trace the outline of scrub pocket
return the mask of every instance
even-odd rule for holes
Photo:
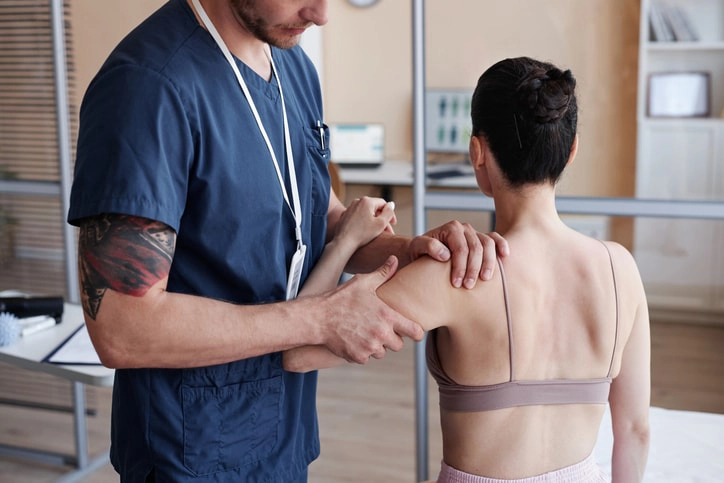
[[[277,376],[272,378],[216,387],[182,387],[184,438],[184,465],[197,476],[232,470],[252,464],[269,456],[277,444],[280,419],[282,395],[282,376]]]

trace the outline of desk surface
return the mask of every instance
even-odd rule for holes
[[[409,161],[395,160],[385,160],[381,165],[374,167],[347,167],[339,164],[341,179],[348,184],[359,184],[401,186],[413,186],[413,166]],[[428,180],[427,187],[454,188],[479,189],[471,166],[459,164],[438,164],[427,167]],[[441,170],[452,170],[458,172],[454,175],[435,179],[428,176]]]
[[[80,305],[65,303],[62,322],[49,329],[45,330],[24,338],[20,337],[18,341],[11,345],[0,348],[0,361],[6,362],[25,369],[50,374],[73,381],[100,386],[109,386],[113,385],[114,371],[101,365],[61,365],[42,362],[47,356],[70,336],[77,329],[85,323]]]

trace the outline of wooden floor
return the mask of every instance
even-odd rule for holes
[[[409,483],[415,481],[414,348],[409,343],[401,353],[391,353],[382,361],[376,361],[366,366],[348,366],[324,371],[320,377],[318,402],[322,444],[322,455],[310,468],[310,481],[314,483],[363,482],[377,481]],[[697,326],[669,323],[659,323],[652,326],[652,405],[668,408],[724,413],[724,327]],[[63,452],[72,451],[73,443],[70,415],[0,405],[0,444],[19,444]],[[0,458],[0,481],[4,483],[47,483],[61,476],[70,468],[59,468],[7,458]],[[110,400],[110,389],[101,389],[98,398],[98,414],[88,420],[89,444],[92,456],[107,452]],[[429,462],[430,478],[437,474],[441,453],[435,385],[431,380],[429,395]],[[118,481],[117,475],[107,463],[99,470],[81,481],[88,483],[102,483]]]

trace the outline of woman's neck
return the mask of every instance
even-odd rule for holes
[[[544,185],[526,186],[516,190],[506,188],[496,190],[493,195],[495,206],[495,231],[505,236],[506,233],[522,231],[546,232],[559,229],[565,226],[562,222],[557,211],[555,201],[555,188],[546,184]]]

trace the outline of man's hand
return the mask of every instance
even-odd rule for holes
[[[413,260],[423,255],[427,255],[439,261],[452,260],[451,282],[454,287],[459,287],[463,286],[469,289],[474,287],[478,279],[487,280],[491,278],[496,266],[496,255],[505,256],[509,254],[509,248],[506,240],[496,232],[485,234],[477,232],[469,223],[461,223],[457,221],[451,221],[447,223],[413,239],[410,244],[410,254]]]
[[[379,299],[376,294],[376,289],[390,278],[397,271],[398,263],[397,257],[389,257],[383,266],[368,274],[356,276],[351,280],[330,293],[324,323],[326,333],[325,344],[334,354],[348,361],[363,364],[373,357],[377,359],[384,357],[386,350],[399,351],[403,346],[403,337],[408,337],[416,341],[422,340],[425,332],[418,324],[402,316]]]

